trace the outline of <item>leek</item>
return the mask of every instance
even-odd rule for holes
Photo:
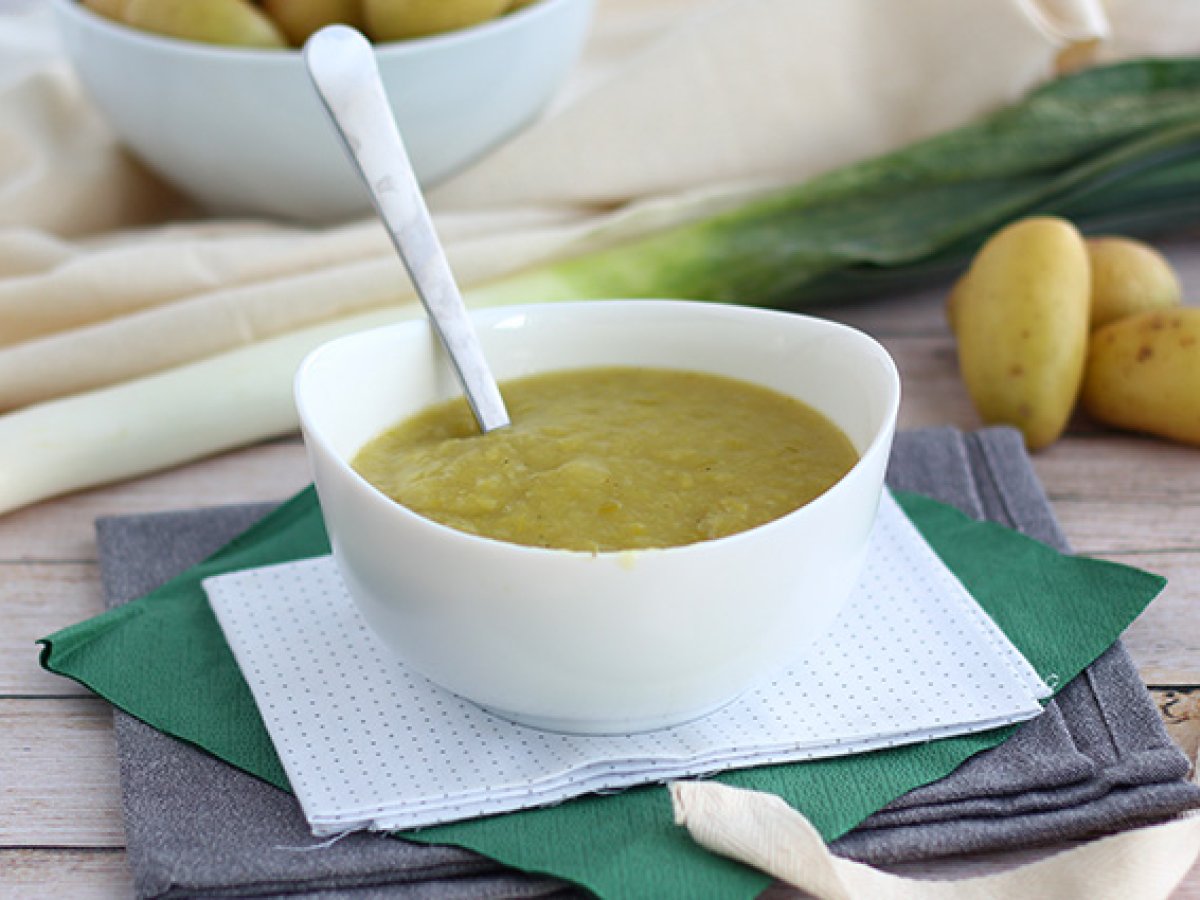
[[[780,191],[723,214],[606,250],[552,264],[487,287],[479,297],[536,300],[618,297],[673,297],[787,308],[901,287],[944,276],[969,256],[988,234],[1009,220],[1032,213],[1067,215],[1084,229],[1139,233],[1200,222],[1200,58],[1129,62],[1085,71],[1048,84],[1020,103],[982,121]]]

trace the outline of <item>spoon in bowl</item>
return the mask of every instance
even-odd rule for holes
[[[347,26],[333,25],[316,32],[304,45],[304,59],[309,75],[346,150],[367,187],[376,210],[406,268],[417,293],[449,357],[477,421],[483,433],[511,424],[508,413],[474,330],[420,190],[382,84],[371,44],[361,33]]]

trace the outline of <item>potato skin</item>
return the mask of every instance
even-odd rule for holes
[[[123,22],[125,0],[83,0],[83,5],[87,7],[92,11],[109,19],[119,22]]]
[[[261,0],[261,6],[287,39],[292,46],[301,47],[308,38],[319,29],[331,24],[345,24],[363,30],[363,16],[360,0]]]
[[[980,249],[964,279],[956,287],[951,312],[963,378],[976,409],[985,422],[1013,425],[1022,431],[1028,449],[1037,450],[1059,438],[1073,410],[1084,370],[1090,303],[1090,266],[1083,238],[1070,222],[1052,217],[1036,217],[1015,222],[998,232]]]
[[[125,0],[121,10],[125,23],[134,28],[186,40],[223,45],[265,48],[286,48],[286,40],[274,23],[258,6],[248,0],[211,0],[201,3],[196,0]]]
[[[384,42],[431,35],[468,27],[494,18],[506,12],[510,0],[363,0],[363,8],[368,34],[374,42]]]
[[[1098,422],[1118,428],[1149,433],[1200,447],[1200,308],[1180,308],[1166,311],[1152,311],[1116,321],[1092,333],[1081,400],[1084,410]]]
[[[1116,320],[1151,310],[1178,307],[1181,302],[1181,287],[1174,269],[1161,253],[1143,242],[1121,237],[1095,237],[1086,240],[1092,275],[1091,328],[1095,329]]]

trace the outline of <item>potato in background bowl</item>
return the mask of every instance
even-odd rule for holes
[[[310,222],[334,222],[369,212],[370,200],[346,157],[309,81],[299,50],[242,49],[192,42],[145,33],[100,16],[73,0],[51,0],[66,51],[84,86],[123,141],[153,170],[216,213],[276,216]],[[377,45],[379,69],[419,181],[428,188],[468,165],[535,118],[568,73],[582,49],[594,0],[540,0],[490,22],[441,35]]]

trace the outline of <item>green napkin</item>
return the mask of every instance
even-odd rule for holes
[[[207,603],[200,581],[210,575],[328,553],[328,544],[314,490],[309,487],[205,561],[142,598],[43,639],[42,664],[51,671],[71,677],[143,721],[286,790],[287,782],[251,696]],[[953,508],[914,494],[897,494],[898,501],[936,551],[1050,685],[1063,686],[1100,655],[1163,588],[1163,578],[1115,564],[1065,555],[996,524],[971,520]],[[553,807],[404,833],[404,839],[464,846],[521,869],[552,874],[582,884],[602,895],[693,898],[753,896],[769,883],[763,875],[699,849],[673,824],[667,791],[653,786],[611,795],[587,797]],[[841,758],[751,769],[720,775],[721,781],[778,794],[806,814],[829,841],[905,792],[946,775],[975,753],[1001,743],[1013,730],[1007,729]]]

